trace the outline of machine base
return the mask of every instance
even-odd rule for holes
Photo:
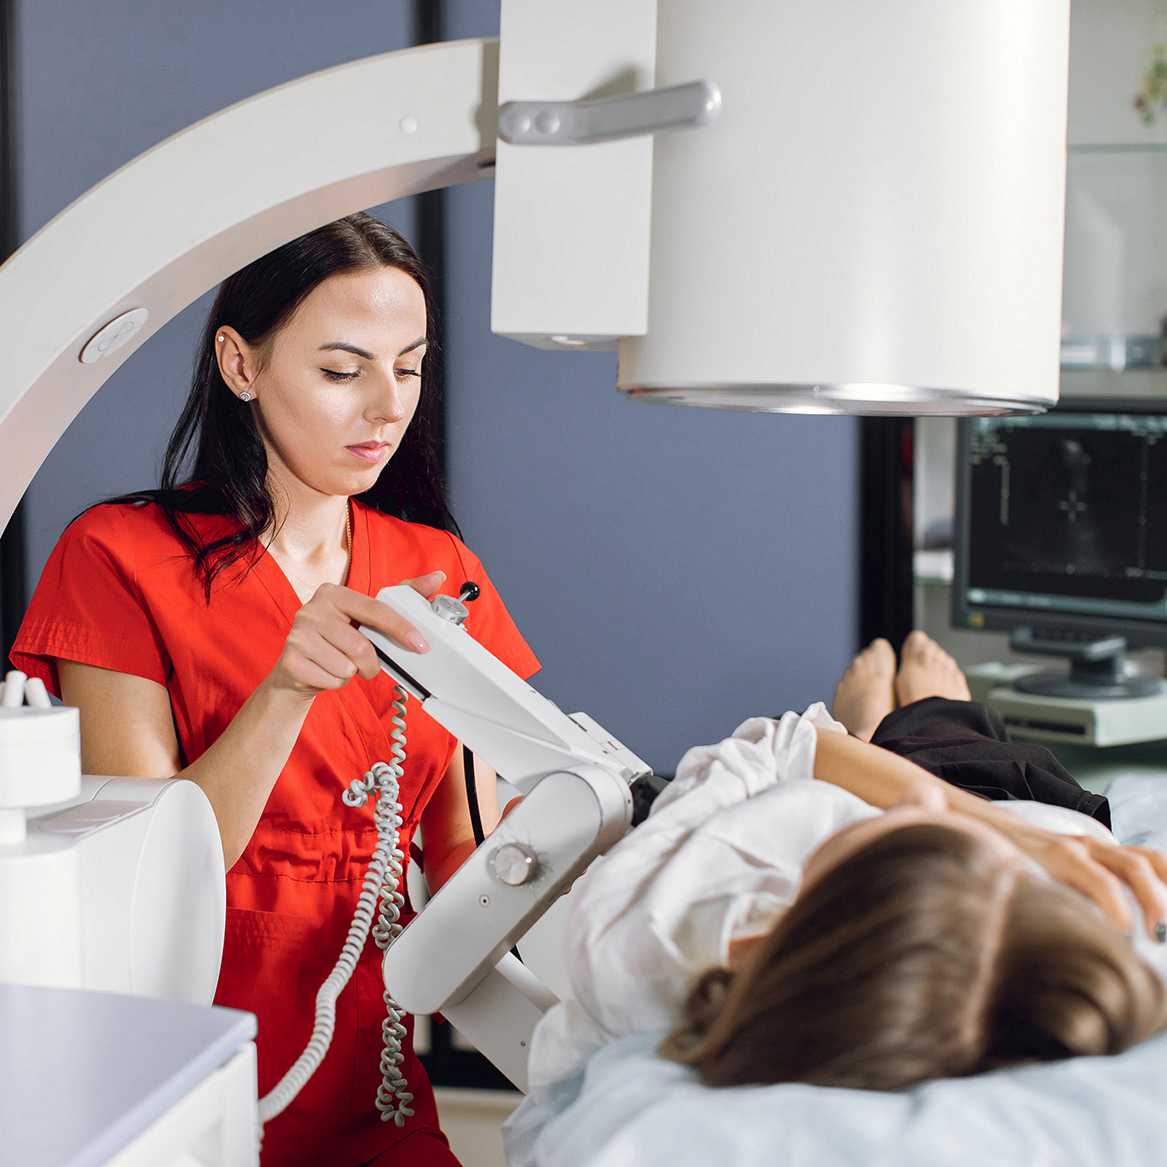
[[[1017,739],[1099,746],[1114,746],[1167,739],[1167,692],[1122,700],[1090,700],[1041,696],[1017,691],[1012,684],[1017,678],[1042,671],[1042,666],[994,664],[975,666],[967,672],[967,678],[973,698],[987,705],[1000,715],[1011,735]]]

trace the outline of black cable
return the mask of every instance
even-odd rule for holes
[[[464,776],[469,813],[476,846],[481,846],[485,838],[485,834],[482,823],[474,769],[474,757],[469,748],[463,744]],[[463,604],[476,600],[481,592],[478,584],[472,581],[466,581],[461,586],[458,598]]]
[[[482,823],[474,770],[474,757],[468,746],[462,745],[463,752],[464,774],[470,819],[476,846],[480,846],[485,839],[485,835]]]

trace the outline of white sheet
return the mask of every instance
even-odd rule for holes
[[[902,1093],[864,1092],[794,1084],[713,1090],[700,1086],[691,1070],[654,1056],[662,1032],[625,1037],[596,1052],[581,1071],[540,1100],[526,1099],[504,1128],[508,1161],[514,1167],[670,1167],[691,1163],[724,1167],[984,1167],[1001,1163],[1028,1167],[1154,1167],[1167,1163],[1167,1035],[1161,1035],[1118,1057],[1074,1060],[1006,1071],[970,1079],[934,1081]],[[1121,778],[1109,791],[1116,834],[1124,841],[1167,849],[1167,778]]]

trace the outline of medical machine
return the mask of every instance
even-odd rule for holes
[[[442,596],[431,605],[407,586],[382,590],[379,597],[422,630],[432,649],[420,656],[367,628],[385,668],[432,716],[526,796],[385,952],[386,988],[409,1012],[444,1014],[517,1084],[525,1088],[527,1044],[536,1021],[555,999],[510,953],[511,947],[592,861],[626,833],[633,821],[633,785],[651,776],[650,768],[582,712],[569,717],[485,650],[461,628],[465,607]],[[453,933],[460,938],[453,951],[448,940]]]
[[[958,429],[954,575],[952,619],[955,627],[1009,631],[1013,650],[1068,659],[1069,673],[1022,667],[1003,672],[989,699],[1015,731],[1061,735],[1060,740],[1112,744],[1167,737],[1167,699],[1161,679],[1129,673],[1125,656],[1127,648],[1167,647],[1167,514],[1160,503],[1167,490],[1167,409],[1152,400],[1067,401],[1040,417],[963,419]]]
[[[376,597],[422,631],[430,650],[419,655],[371,628],[363,628],[387,673],[397,681],[393,758],[351,785],[343,801],[358,806],[375,794],[379,842],[364,893],[343,955],[329,980],[323,1012],[317,999],[316,1027],[305,1053],[260,1105],[260,1118],[272,1118],[290,1102],[324,1055],[330,1035],[329,1011],[354,966],[380,902],[375,938],[384,951],[385,986],[392,999],[385,1036],[384,1083],[376,1104],[386,1115],[403,1122],[410,1093],[398,1070],[401,1013],[443,1014],[520,1088],[526,1090],[526,1057],[534,1027],[557,998],[511,951],[514,944],[591,863],[633,825],[634,787],[652,776],[648,766],[584,713],[566,714],[474,640],[461,625],[468,613],[463,601],[442,594],[429,601],[407,586],[384,588]],[[405,702],[410,698],[525,796],[404,930],[399,923],[404,858],[397,845],[397,784],[405,754]]]
[[[443,43],[367,58],[285,84],[205,119],[124,166],[71,205],[0,267],[0,326],[6,369],[0,384],[0,521],[5,523],[56,438],[116,367],[167,320],[230,273],[301,233],[356,210],[440,186],[495,177],[492,329],[547,349],[617,348],[619,386],[639,399],[750,409],[944,414],[1042,410],[1058,399],[1070,0],[988,0],[962,5],[906,0],[764,4],[751,0],[502,0],[500,38]],[[220,180],[231,159],[246,155],[253,163],[229,183]]]
[[[438,595],[431,603],[407,585],[383,589],[377,596],[422,632],[431,648],[424,654],[413,653],[369,626],[361,628],[376,649],[384,670],[397,681],[393,758],[351,783],[344,802],[356,807],[375,795],[379,841],[345,949],[318,1000],[316,1026],[305,1052],[259,1107],[265,1122],[290,1103],[324,1056],[331,1036],[331,1009],[367,939],[379,903],[379,919],[372,933],[385,952],[384,977],[391,998],[382,1064],[384,1080],[377,1104],[382,1113],[403,1123],[411,1096],[399,1071],[402,1012],[444,1015],[513,1082],[525,1091],[527,1053],[535,1024],[557,999],[511,951],[515,943],[593,860],[625,834],[633,822],[633,787],[652,777],[649,767],[584,713],[566,715],[478,643],[462,627],[468,611],[460,598]],[[400,824],[397,785],[405,755],[404,708],[410,697],[525,796],[404,930],[399,924],[404,860],[395,831]],[[471,582],[462,594],[477,594]]]
[[[770,4],[747,0],[502,0],[500,38],[446,43],[367,58],[283,85],[204,120],[140,156],[77,200],[0,267],[0,329],[6,368],[0,386],[0,522],[5,523],[57,437],[121,362],[172,316],[233,271],[299,234],[349,213],[427,189],[495,177],[492,329],[546,349],[616,348],[619,387],[633,399],[738,409],[868,413],[1037,413],[1057,401],[1070,0],[996,0],[940,5],[928,0]],[[385,976],[404,1008],[443,1010],[521,1083],[526,1035],[549,997],[501,954],[586,863],[627,829],[638,761],[583,716],[568,717],[484,658],[449,615],[391,596],[436,646],[430,661],[381,644],[400,686],[529,796],[388,950]],[[28,824],[42,796],[36,722],[50,719],[30,706],[8,717],[9,739],[32,741],[14,792],[0,787],[0,903],[34,849],[53,857],[68,935],[85,934],[104,908],[80,897],[82,854],[99,836]],[[57,958],[37,939],[14,975],[44,983]],[[149,805],[156,821],[180,783],[138,797],[115,785],[108,801]],[[352,795],[392,799],[391,758]],[[97,795],[89,812],[38,807],[34,816],[118,817]],[[13,895],[43,918],[52,910],[27,879]],[[74,774],[60,780],[61,800],[81,799]],[[86,981],[83,945],[68,974]],[[390,840],[382,856],[386,876],[396,863]],[[379,934],[392,940],[391,903]],[[126,833],[138,812],[123,806]]]

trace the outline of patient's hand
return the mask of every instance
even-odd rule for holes
[[[995,824],[1027,855],[1034,859],[1053,877],[1079,891],[1095,902],[1112,922],[1124,932],[1130,932],[1134,925],[1129,902],[1123,891],[1123,883],[1129,886],[1142,910],[1148,935],[1156,939],[1161,924],[1167,921],[1167,855],[1159,851],[1107,842],[1091,836],[1072,836],[1047,832],[1020,820],[1009,824],[1006,818],[1018,818],[1004,810],[1005,820]]]
[[[1150,937],[1156,937],[1159,924],[1167,919],[1167,855],[1144,848],[1127,847],[1090,837],[1055,834],[1035,827],[1010,810],[945,783],[908,760],[855,738],[819,729],[813,776],[844,788],[870,804],[885,809],[901,804],[910,792],[932,787],[950,810],[986,821],[1057,879],[1092,899],[1119,929],[1129,933],[1134,923],[1122,883],[1129,885],[1142,909]]]

